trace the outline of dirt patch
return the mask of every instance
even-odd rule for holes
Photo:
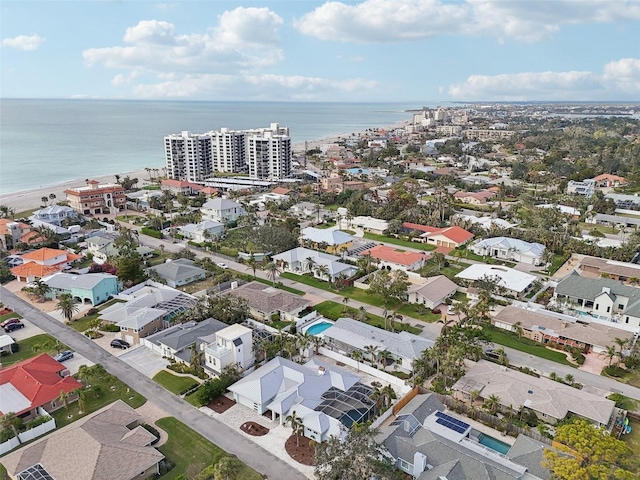
[[[285,444],[285,448],[288,454],[296,461],[301,464],[311,466],[315,465],[315,447],[310,443],[311,441],[309,438],[302,436],[291,435],[287,440]]]
[[[240,426],[241,430],[246,433],[253,436],[262,436],[266,435],[269,431],[269,429],[255,422],[246,422]]]
[[[236,405],[234,401],[223,395],[215,398],[206,406],[214,411],[219,414],[223,413],[234,405]]]

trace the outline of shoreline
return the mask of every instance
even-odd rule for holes
[[[83,177],[67,181],[47,186],[43,186],[10,193],[0,194],[0,205],[4,205],[18,213],[41,207],[41,197],[54,193],[57,201],[65,200],[64,191],[68,188],[86,185]],[[110,175],[103,175],[87,178],[104,183],[115,183],[115,174],[123,178],[127,176],[134,178],[139,178],[139,185],[149,178],[149,174],[145,168],[142,168],[122,173],[116,172]],[[354,133],[359,136],[365,135],[368,131],[360,131],[329,135],[319,139],[306,141],[307,149],[318,148],[325,144],[335,143],[342,139],[349,137]],[[391,130],[411,124],[411,120],[403,120],[390,125],[376,127],[376,130]],[[292,153],[297,154],[304,153],[305,142],[292,144]]]

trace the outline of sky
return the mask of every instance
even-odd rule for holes
[[[640,0],[411,0],[313,1],[309,0],[239,1],[120,1],[102,0],[56,1],[2,0],[0,7],[0,98],[84,98],[107,99],[354,102],[505,101],[640,101]]]

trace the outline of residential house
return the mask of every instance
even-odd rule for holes
[[[64,250],[54,249],[45,247],[27,253],[21,256],[23,263],[11,269],[11,273],[16,277],[19,282],[32,282],[36,280],[70,268],[70,264],[83,256],[70,253]]]
[[[253,281],[226,291],[225,293],[237,297],[245,299],[253,317],[265,320],[270,320],[276,316],[279,320],[288,321],[294,320],[300,312],[310,306],[311,302],[299,296],[257,281]]]
[[[481,433],[473,428],[463,419],[457,417],[451,412],[445,412],[445,407],[433,393],[415,395],[385,426],[381,427],[378,438],[388,454],[395,462],[396,467],[414,478],[421,480],[526,480],[548,480],[551,474],[542,467],[544,450],[549,447],[521,434],[505,455],[479,443]]]
[[[426,278],[422,283],[410,285],[407,292],[407,302],[415,304],[421,304],[430,309],[434,309],[445,303],[447,299],[454,295],[458,288],[458,285],[443,275],[434,276]]]
[[[169,287],[176,288],[206,278],[206,270],[196,266],[194,261],[184,258],[174,260],[168,259],[166,262],[147,269],[149,273],[153,272],[163,279]]]
[[[469,249],[476,254],[485,257],[490,257],[502,260],[518,262],[533,265],[544,265],[544,260],[545,246],[539,243],[532,243],[517,239],[506,237],[495,237],[482,240],[470,246]]]
[[[640,195],[636,194],[632,195],[626,194],[607,193],[605,195],[605,199],[612,199],[618,208],[629,209],[636,209],[640,208]]]
[[[640,226],[640,217],[636,217],[617,215],[612,215],[596,213],[594,216],[588,216],[585,220],[586,223],[611,226],[612,227],[617,227],[622,226],[626,229],[632,229],[637,230]],[[627,234],[630,230],[626,230]]]
[[[606,278],[588,278],[573,272],[560,281],[554,291],[554,300],[559,303],[569,303],[570,307],[579,314],[585,315],[587,320],[594,318],[621,324],[631,327],[640,327],[640,288],[626,285],[620,281]]]
[[[380,360],[370,358],[366,350],[366,346],[374,346],[378,348],[378,352],[386,351],[390,353],[387,363],[382,365],[384,370],[393,363],[407,371],[411,371],[413,361],[420,357],[425,349],[433,347],[434,341],[404,331],[397,333],[384,330],[350,318],[340,318],[330,327],[323,331],[323,336],[327,348],[346,356],[351,356],[354,351],[359,351],[363,354],[363,358],[376,363]]]
[[[289,212],[294,215],[300,218],[313,218],[317,221],[321,221],[333,215],[333,212],[324,209],[322,205],[309,202],[300,202],[290,207]]]
[[[160,203],[161,199],[164,195],[162,191],[158,190],[138,190],[140,191],[128,192],[126,196],[128,202],[127,207],[142,211],[152,211],[160,215],[161,211],[157,209],[159,205],[154,205],[154,201]],[[152,208],[153,205],[156,209]]]
[[[114,303],[100,312],[100,319],[114,324],[120,327],[119,337],[132,344],[139,344],[141,339],[170,326],[173,318],[192,307],[195,303],[195,297],[158,283],[147,281],[120,293],[116,298],[124,301],[124,303]]]
[[[597,188],[614,188],[624,186],[627,184],[626,178],[617,175],[609,174],[602,174],[597,176],[592,179],[594,181]]]
[[[31,230],[31,226],[29,224],[22,222],[17,222],[11,219],[4,218],[0,218],[0,247],[4,250],[11,250],[19,243],[23,243],[32,246],[42,244],[43,240],[42,236],[38,233]]]
[[[486,230],[489,230],[493,228],[505,229],[509,229],[517,225],[510,223],[505,220],[488,216],[483,216],[479,217],[477,216],[460,214],[456,214],[454,217],[457,221],[462,222],[468,222],[472,225],[479,225]]]
[[[272,259],[285,271],[299,275],[310,273],[315,277],[333,282],[339,277],[350,278],[356,273],[357,267],[339,261],[340,257],[317,251],[301,247],[293,249],[273,256]]]
[[[180,194],[188,196],[195,195],[203,188],[202,185],[186,181],[171,179],[164,179],[161,183],[161,191],[168,191],[175,195]]]
[[[46,413],[50,413],[64,406],[64,404],[60,399],[61,392],[68,394],[68,403],[77,400],[77,390],[81,388],[82,384],[72,377],[66,367],[47,354],[41,354],[26,360],[0,369],[0,414],[14,413],[25,422],[41,414],[43,408]]]
[[[72,221],[78,218],[76,211],[72,208],[67,206],[63,206],[55,204],[36,211],[32,215],[29,219],[34,220],[57,226],[62,226],[63,222],[67,219]]]
[[[96,232],[95,234],[85,239],[87,251],[92,255],[92,261],[97,264],[101,265],[107,262],[110,258],[118,255],[119,251],[115,244],[116,239],[118,238],[119,234],[114,232]],[[135,249],[142,259],[150,258],[153,254],[154,250],[144,245],[140,245]]]
[[[509,408],[518,411],[524,408],[532,412],[543,422],[554,424],[564,419],[570,414],[588,420],[597,426],[610,427],[614,418],[615,402],[604,397],[557,382],[544,377],[537,377],[484,360],[479,360],[467,372],[452,388],[453,396],[459,400],[469,402],[473,391],[479,400],[494,396],[498,397],[501,408],[505,410]]]
[[[438,246],[450,248],[457,248],[464,245],[473,239],[474,235],[470,232],[458,226],[453,226],[441,228],[405,222],[403,224],[403,230],[410,232],[420,232],[419,239],[424,243],[429,243]]]
[[[150,445],[157,439],[141,425],[146,422],[144,417],[120,399],[109,405],[39,439],[34,441],[3,457],[2,461],[10,478],[22,480],[32,479],[37,480],[59,479],[92,480],[112,479],[125,480],[142,480],[159,475],[159,463],[165,456]]]
[[[219,331],[227,327],[228,325],[216,319],[210,318],[199,322],[192,321],[176,324],[156,333],[141,339],[141,344],[164,357],[173,359],[187,364],[191,363],[192,351],[193,346],[198,351],[202,351],[205,345],[209,343],[211,338],[215,338],[215,334]]]
[[[567,185],[567,194],[575,194],[582,195],[586,197],[590,197],[595,194],[595,190],[596,184],[593,179],[587,179],[583,181],[576,181],[570,180]]]
[[[356,228],[361,229],[365,232],[381,235],[386,233],[388,229],[388,222],[385,220],[375,218],[368,216],[357,216],[347,221],[349,228],[355,227]]]
[[[471,192],[461,191],[454,193],[454,198],[458,201],[469,204],[474,205],[485,205],[487,201],[495,196],[495,192],[487,190],[481,190],[477,192]]]
[[[390,267],[388,268],[408,271],[413,271],[421,269],[429,258],[429,254],[422,252],[417,252],[406,250],[402,250],[385,245],[379,244],[374,247],[361,252],[360,256],[370,255],[373,259],[377,260],[378,266],[381,268]]]
[[[206,220],[196,224],[193,223],[178,227],[179,234],[188,239],[198,243],[202,243],[221,237],[224,232],[225,224],[216,221]]]
[[[101,184],[95,180],[89,180],[86,186],[69,188],[65,190],[66,199],[71,207],[77,212],[84,215],[109,213],[113,209],[117,211],[125,206],[126,202],[125,190],[121,185],[115,184]]]
[[[530,288],[533,283],[537,278],[536,276],[504,266],[483,264],[472,264],[463,271],[456,274],[455,278],[466,280],[473,282],[484,279],[493,279],[497,282],[497,286],[508,294],[515,296],[517,298],[522,298]]]
[[[511,305],[504,308],[490,320],[496,327],[517,333],[521,336],[546,345],[551,343],[593,352],[598,354],[605,353],[608,347],[618,348],[615,339],[617,338],[630,341],[630,347],[636,339],[633,333],[613,326],[596,323],[578,322],[576,318],[568,315],[561,314],[540,308],[533,309],[522,305]]]
[[[84,304],[98,305],[105,302],[121,291],[122,285],[116,276],[108,273],[88,273],[80,275],[59,272],[42,279],[48,285],[50,289],[45,296],[50,299],[54,299],[58,298],[63,294],[68,294],[72,296],[74,301]]]
[[[252,330],[249,328],[239,324],[234,324],[218,331],[214,334],[215,338],[211,343],[203,344],[201,348],[204,352],[205,356],[205,369],[214,375],[220,375],[224,369],[230,365],[236,365],[242,371],[253,368],[254,362]]]
[[[301,232],[302,243],[316,249],[325,250],[330,253],[338,253],[338,254],[351,248],[353,244],[354,237],[339,230],[321,229],[310,227],[306,227]]]
[[[260,415],[270,412],[273,420],[279,419],[283,425],[288,415],[295,413],[304,426],[304,436],[319,442],[325,441],[332,436],[344,438],[346,432],[355,422],[363,423],[374,417],[377,411],[376,402],[370,398],[374,390],[360,382],[360,378],[339,368],[314,359],[302,365],[280,357],[276,357],[229,387],[235,401]]]
[[[576,270],[585,276],[596,276],[635,284],[640,282],[640,265],[635,263],[623,262],[597,257],[585,256],[579,260]]]
[[[208,201],[202,205],[200,210],[202,215],[202,220],[211,220],[225,224],[237,221],[239,217],[245,214],[244,208],[238,203],[230,199],[218,197]]]
[[[575,220],[579,219],[581,214],[580,210],[576,209],[576,208],[564,205],[556,204],[540,204],[535,206],[537,208],[552,209],[557,209],[562,214],[570,217]]]

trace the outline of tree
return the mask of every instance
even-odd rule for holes
[[[265,266],[265,270],[267,273],[268,278],[272,281],[272,285],[276,286],[275,285],[275,281],[277,277],[277,275],[281,272],[280,268],[274,261],[270,262]]]
[[[378,356],[378,352],[380,348],[379,346],[375,345],[368,345],[364,347],[365,352],[368,356],[371,364],[374,365],[377,363]]]
[[[359,364],[362,360],[363,359],[363,355],[362,351],[358,350],[352,351],[351,358],[355,360],[357,364],[357,370],[359,373]]]
[[[386,349],[384,349],[378,353],[378,358],[383,368],[383,371],[386,371],[386,368],[389,360],[393,358],[391,352]]]
[[[75,302],[73,296],[69,293],[64,293],[59,296],[58,302],[56,306],[56,310],[60,311],[63,317],[66,319],[67,323],[70,323],[75,313],[79,312],[79,308]]]
[[[342,301],[343,307],[343,313],[346,313],[348,309],[349,298],[347,297],[343,297]]]
[[[216,463],[213,470],[215,480],[230,480],[235,477],[239,473],[241,468],[241,464],[238,459],[230,456],[224,456]]]
[[[391,271],[384,269],[375,273],[369,282],[369,292],[373,294],[382,296],[385,300],[385,304],[403,302],[406,298],[408,288],[410,284],[407,273],[401,270],[395,270]]]
[[[312,336],[311,341],[313,344],[315,348],[314,349],[316,355],[319,354],[319,348],[324,345],[324,341],[323,337],[317,336]]]
[[[246,260],[247,268],[252,270],[254,279],[256,278],[256,272],[258,265],[258,263],[253,254],[252,252],[248,260]]]
[[[316,445],[316,466],[314,471],[316,480],[360,480],[374,478],[378,480],[390,480],[399,478],[392,460],[385,452],[384,447],[375,441],[378,430],[370,428],[368,425],[354,424],[346,436],[345,442],[333,435],[328,441]]]
[[[43,303],[46,299],[46,294],[49,293],[51,289],[42,279],[38,278],[33,282],[31,287],[26,287],[22,289],[32,293],[37,297],[39,302]]]
[[[500,405],[501,400],[499,396],[493,394],[486,398],[483,404],[483,408],[489,413],[493,415],[497,412]]]
[[[66,410],[68,411],[69,403],[69,398],[70,394],[67,392],[61,389],[58,399],[61,403],[62,402]]]
[[[619,347],[619,351],[617,359],[617,365],[620,365],[619,364],[623,358],[623,351],[628,345],[630,343],[628,338],[624,339],[617,337],[614,338],[614,343]]]
[[[21,443],[19,437],[19,430],[22,426],[23,422],[21,418],[17,416],[15,412],[6,412],[0,419],[0,425],[4,431],[4,429],[11,429],[19,443]]]
[[[300,435],[304,433],[304,426],[301,418],[296,415],[295,409],[291,414],[286,417],[286,422],[290,424],[292,428],[293,433],[296,437],[296,446],[299,447],[299,439]]]
[[[544,455],[543,466],[551,471],[554,479],[562,480],[586,480],[595,479],[628,480],[637,479],[637,466],[634,461],[634,454],[630,448],[625,442],[618,440],[602,428],[595,426],[586,420],[577,418],[556,428],[556,435],[554,439],[558,444],[558,448],[566,450],[569,455],[563,454],[554,450],[545,450]]]

